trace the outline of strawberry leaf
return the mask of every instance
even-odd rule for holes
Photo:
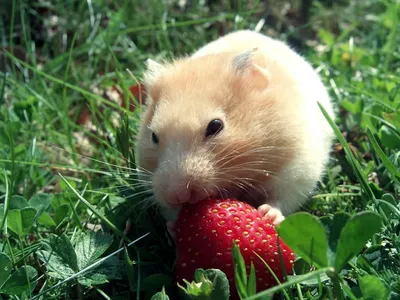
[[[328,243],[326,233],[323,225],[317,218],[306,212],[300,212],[288,216],[280,225],[276,227],[279,234],[287,245],[302,257],[309,263],[314,265],[319,268],[328,267]]]
[[[68,237],[64,233],[60,236],[52,235],[49,238],[49,250],[41,250],[37,252],[38,258],[44,262],[49,273],[48,275],[54,278],[61,279],[65,279],[71,276],[78,271],[78,267],[76,254]]]
[[[120,273],[119,271],[122,266],[121,261],[115,256],[113,256],[104,261],[100,264],[86,272],[82,276],[78,277],[79,283],[86,286],[90,286],[102,284],[107,283],[109,279],[120,279]]]
[[[371,212],[365,211],[359,213],[355,215],[346,223],[341,232],[337,247],[335,263],[335,271],[340,272],[346,263],[356,255],[360,252],[367,242],[374,234],[380,230],[381,226],[381,218],[378,214]]]
[[[79,270],[81,270],[92,264],[108,249],[112,242],[112,236],[107,234],[103,234],[99,232],[90,231],[79,238],[75,246],[75,250],[77,258],[77,262]]]
[[[112,241],[112,236],[99,233],[90,232],[78,238],[77,242],[74,249],[71,242],[65,234],[60,235],[62,236],[50,235],[47,247],[48,249],[37,251],[38,257],[45,263],[49,276],[55,278],[65,280],[73,276],[80,272],[78,279],[79,283],[86,286],[96,285],[106,283],[110,279],[119,279],[120,275],[119,271],[122,267],[120,262],[117,257],[111,257],[97,264],[99,258],[109,247]]]

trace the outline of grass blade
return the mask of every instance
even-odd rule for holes
[[[370,141],[372,145],[372,146],[379,157],[382,161],[385,166],[391,174],[392,175],[394,180],[398,183],[400,183],[400,171],[396,168],[383,151],[373,134],[371,130],[367,126],[366,131],[366,132]]]
[[[9,185],[7,177],[6,170],[4,170],[5,186],[5,193],[4,210],[2,213],[1,217],[0,232],[3,233],[3,226],[4,228],[4,234],[6,237],[7,233],[7,226],[6,222],[7,216],[9,209],[9,205],[11,197],[11,194],[9,190]]]
[[[249,277],[248,279],[247,292],[248,295],[251,296],[255,294],[256,294],[256,275],[255,268],[253,262],[251,262],[251,267]]]
[[[121,231],[111,222],[104,216],[92,205],[77,192],[63,176],[59,173],[59,175],[66,184],[74,193],[82,203],[86,205],[95,215],[109,226],[114,232],[115,233],[125,240],[125,241],[130,242],[129,238]]]
[[[279,291],[296,284],[301,282],[318,276],[325,273],[334,271],[334,269],[330,267],[327,268],[323,268],[309,273],[304,275],[300,275],[295,277],[291,280],[279,285],[266,290],[259,293],[253,296],[251,296],[245,299],[245,300],[249,300],[264,299],[261,297],[270,296]]]
[[[130,115],[133,115],[133,113],[114,102],[106,99],[91,92],[83,88],[76,86],[65,81],[48,74],[40,70],[17,58],[9,52],[5,50],[2,51],[11,59],[16,62],[20,64],[31,71],[51,81],[59,84],[70,89],[80,93],[85,96],[92,97],[101,102],[119,111],[124,112]]]
[[[346,155],[346,158],[353,169],[357,178],[365,193],[367,194],[368,198],[372,200],[376,205],[376,199],[369,185],[367,180],[364,176],[361,167],[359,163],[352,152],[346,141],[344,137],[337,126],[331,118],[323,106],[318,102],[318,104],[323,114],[330,125],[339,141],[343,147]]]

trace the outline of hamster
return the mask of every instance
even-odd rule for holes
[[[316,103],[321,103],[332,118],[334,114],[329,95],[319,76],[308,62],[283,42],[273,39],[255,31],[241,30],[226,35],[205,45],[190,56],[178,58],[171,62],[156,62],[149,59],[143,81],[147,94],[147,105],[142,113],[136,146],[137,164],[143,179],[154,193],[154,198],[166,220],[172,226],[182,205],[201,201],[209,197],[233,197],[257,207],[261,213],[278,224],[289,214],[299,209],[314,191],[317,183],[322,177],[329,157],[334,133]]]

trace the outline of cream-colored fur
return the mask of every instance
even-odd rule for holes
[[[148,105],[143,114],[137,146],[138,166],[152,173],[149,184],[154,190],[156,200],[166,212],[166,219],[174,218],[181,204],[178,200],[188,198],[186,194],[194,185],[196,197],[190,199],[193,203],[212,195],[223,196],[234,196],[259,205],[266,203],[286,215],[298,209],[313,191],[317,182],[321,177],[328,159],[333,133],[317,105],[318,100],[333,118],[333,111],[328,94],[319,77],[308,62],[283,43],[252,31],[244,30],[229,34],[204,46],[191,56],[161,64],[150,61],[144,80],[148,94]],[[212,119],[222,119],[225,127],[218,135],[205,138],[205,130]],[[156,133],[159,139],[158,145],[152,142],[152,132]]]

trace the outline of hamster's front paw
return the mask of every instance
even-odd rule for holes
[[[278,225],[285,219],[282,213],[279,209],[275,208],[268,204],[264,204],[258,207],[258,211],[263,215],[265,219],[268,219],[272,221],[273,225]]]
[[[176,225],[175,221],[167,221],[166,225],[167,227],[167,229],[169,233],[173,239],[174,241],[176,236],[175,229],[175,223]]]

